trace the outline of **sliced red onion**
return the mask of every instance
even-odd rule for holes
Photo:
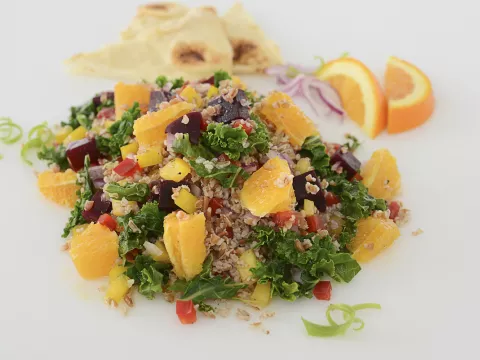
[[[89,175],[92,181],[99,180],[97,179],[102,179],[103,181],[104,175],[104,171],[103,166],[99,165],[100,166],[93,166],[88,169]]]
[[[257,170],[259,166],[257,162],[253,162],[248,164],[243,164],[241,165],[244,170],[248,173],[251,174]]]
[[[166,141],[165,143],[168,151],[172,151],[173,149],[173,144],[175,140],[175,134],[167,133]]]
[[[105,184],[106,184],[103,178],[100,179],[92,180],[93,185],[95,189],[100,190],[102,190]]]
[[[244,215],[245,220],[246,219],[250,219],[252,223],[252,225],[256,225],[260,219],[260,217],[253,215],[250,211],[246,211]]]
[[[200,187],[194,184],[193,183],[190,187],[191,193],[197,197],[200,197],[202,195],[202,191]]]
[[[268,75],[285,75],[289,66],[287,65],[275,65],[266,69],[265,72]]]
[[[288,156],[277,151],[271,150],[266,154],[269,159],[271,159],[277,157],[286,160],[291,170],[292,170],[295,168],[295,164],[294,163]]]
[[[345,113],[341,106],[341,100],[339,95],[336,90],[327,83],[317,79],[311,79],[310,86],[317,91],[320,97],[324,102],[331,110],[339,115],[344,115]]]

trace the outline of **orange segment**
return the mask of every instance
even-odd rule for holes
[[[144,115],[147,112],[150,99],[150,95],[151,89],[149,85],[143,84],[125,84],[119,81],[114,88],[115,110],[116,119],[120,120],[124,112],[132,107],[135,102],[138,102],[141,110]]]
[[[432,115],[434,108],[434,98],[431,83],[428,77],[418,68],[412,64],[394,57],[390,57],[388,61],[385,76],[385,84],[388,101],[388,133],[400,133],[417,127],[424,123]]]
[[[374,152],[370,160],[366,163],[361,172],[363,178],[362,182],[368,189],[369,194],[375,197],[390,200],[397,194],[401,186],[401,177],[397,166],[396,159],[387,149],[381,149]]]
[[[381,88],[374,75],[363,63],[356,59],[352,58],[339,58],[325,64],[317,73],[317,77],[322,80],[329,82],[332,87],[338,92],[347,115],[361,127],[369,137],[374,138],[386,127],[387,121],[387,104]]]
[[[353,254],[353,258],[360,262],[366,262],[377,256],[382,251],[393,244],[393,243],[400,235],[397,225],[391,220],[369,217],[369,218],[360,220],[358,223],[357,232],[355,237],[347,247]]]
[[[113,267],[118,256],[118,237],[115,232],[100,224],[91,223],[82,233],[72,237],[70,248],[70,255],[79,274],[86,279],[94,279],[108,275],[110,271]]]
[[[77,199],[76,191],[80,188],[76,183],[77,177],[76,173],[70,169],[69,169],[64,172],[59,172],[55,173],[49,170],[43,172],[38,175],[37,184],[40,191],[46,198],[58,204],[70,207],[74,206]]]
[[[284,93],[276,91],[272,91],[263,101],[260,109],[260,113],[265,120],[274,124],[278,132],[282,131],[289,136],[290,143],[295,146],[301,146],[307,136],[318,135],[318,131],[311,119],[305,115],[301,109],[294,103],[290,96]]]

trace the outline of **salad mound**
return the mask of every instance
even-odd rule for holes
[[[168,301],[177,301],[177,314],[182,323],[196,322],[196,311],[215,312],[209,301],[219,299],[240,300],[257,308],[265,308],[274,296],[290,301],[303,297],[330,300],[331,281],[349,283],[361,269],[358,261],[367,261],[391,244],[399,235],[396,222],[403,210],[399,202],[391,202],[371,196],[360,175],[360,162],[353,153],[359,143],[351,136],[345,144],[326,143],[320,136],[312,121],[296,106],[288,95],[276,91],[264,97],[248,89],[240,79],[218,70],[211,78],[193,82],[159,76],[155,84],[116,84],[114,92],[105,92],[94,97],[87,104],[71,108],[71,117],[55,131],[54,141],[44,145],[38,156],[52,166],[46,173],[69,174],[76,172],[77,184],[65,186],[65,176],[50,175],[40,190],[56,203],[69,204],[72,197],[77,199],[63,233],[74,264],[81,276],[87,279],[109,276],[106,300],[111,304],[132,304],[130,294],[135,289],[150,300],[161,293]],[[368,182],[377,184],[374,176],[387,176],[370,164]]]

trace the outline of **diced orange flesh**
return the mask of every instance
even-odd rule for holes
[[[304,114],[302,110],[294,103],[290,96],[284,93],[276,91],[272,91],[263,101],[260,110],[261,115],[265,120],[274,124],[278,132],[282,131],[289,136],[289,140],[292,145],[298,146],[302,145],[306,137],[318,134],[318,130],[312,120]]]
[[[399,192],[401,185],[401,176],[398,169],[395,157],[386,149],[381,149],[374,152],[370,160],[362,167],[361,176],[363,177],[362,182],[368,189],[369,194],[375,197],[390,200],[394,198]]]
[[[118,256],[118,236],[115,232],[100,224],[91,223],[83,232],[72,238],[70,248],[70,255],[79,274],[86,279],[94,279],[107,276],[113,267]]]
[[[145,84],[127,84],[120,82],[115,85],[114,89],[115,109],[115,115],[117,120],[121,119],[124,112],[132,107],[135,102],[138,102],[141,110],[144,115],[147,112],[150,99],[150,95],[151,89],[149,85]]]
[[[359,220],[356,236],[347,247],[353,254],[353,258],[360,262],[368,262],[382,251],[392,245],[395,240],[400,236],[400,232],[396,224],[391,220],[369,217],[370,218]]]
[[[430,118],[434,110],[435,102],[431,83],[428,77],[418,68],[412,64],[394,57],[390,57],[387,63],[387,67],[385,73],[385,83],[386,93],[388,100],[388,126],[387,128],[389,133],[400,133],[420,126]]]
[[[316,75],[320,79],[329,82],[332,87],[337,91],[341,99],[344,108],[349,118],[356,122],[366,133],[369,137],[374,138],[386,127],[387,121],[387,105],[385,97],[381,88],[373,73],[361,62],[357,59],[344,57],[329,62],[324,65]]]
[[[286,161],[277,157],[269,160],[260,169],[253,173],[245,183],[240,193],[240,198],[242,206],[246,208],[256,216],[262,217],[270,213],[274,213],[291,209],[295,201],[291,171]]]
[[[180,102],[158,111],[154,112],[150,112],[136,120],[134,126],[134,134],[138,143],[139,143],[140,147],[148,148],[154,146],[163,146],[163,143],[166,138],[165,130],[168,125],[180,117],[192,111],[195,105],[185,102]]]
[[[77,176],[75,172],[69,169],[64,172],[59,172],[55,173],[49,170],[43,172],[38,175],[37,185],[41,193],[50,200],[58,204],[70,207],[74,206],[77,199],[76,193],[80,187],[76,184]]]

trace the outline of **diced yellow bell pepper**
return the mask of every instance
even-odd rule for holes
[[[137,155],[137,161],[140,167],[144,168],[162,163],[163,157],[161,151],[161,147],[160,147],[155,146],[150,148],[143,153]]]
[[[61,144],[66,138],[73,130],[72,127],[67,125],[67,126],[62,127],[55,135],[55,141],[57,144]]]
[[[182,180],[190,173],[191,169],[189,164],[181,158],[176,158],[170,162],[160,169],[160,175],[163,179],[178,182]]]
[[[239,257],[240,262],[237,266],[237,269],[240,275],[242,282],[250,282],[252,279],[252,274],[250,270],[251,268],[255,268],[257,265],[257,259],[255,254],[253,250],[251,249],[250,249],[246,251]]]
[[[200,96],[196,91],[194,88],[189,85],[188,85],[181,91],[180,96],[184,99],[189,103],[195,104],[198,106],[196,107],[201,107],[203,103],[203,102]]]
[[[139,208],[137,202],[133,201],[128,201],[128,204],[124,205],[123,205],[121,200],[110,199],[112,200],[112,214],[116,216],[124,216],[133,211],[137,211]]]
[[[315,214],[316,208],[314,202],[310,200],[306,199],[304,201],[304,206],[303,210],[304,210],[306,216],[311,216]]]
[[[218,88],[212,85],[209,89],[207,93],[207,98],[209,99],[213,97],[218,95],[219,93],[219,92]]]
[[[72,142],[80,140],[85,138],[87,133],[87,129],[82,126],[80,126],[74,130],[64,139],[63,144],[66,146]]]
[[[128,144],[120,148],[122,156],[122,159],[126,159],[128,155],[132,154],[136,154],[138,150],[139,146],[137,142],[135,141],[133,142]]]
[[[271,285],[269,281],[268,283],[262,284],[257,283],[255,288],[250,298],[251,299],[246,301],[246,302],[251,305],[257,307],[261,309],[264,308],[269,305],[269,304],[271,300]]]
[[[110,270],[109,275],[109,279],[112,280],[116,279],[118,277],[124,273],[126,273],[125,272],[127,268],[123,266],[116,265]]]
[[[298,174],[302,174],[312,170],[311,164],[309,158],[301,158],[297,163],[295,169],[295,173]]]
[[[118,304],[124,297],[128,292],[130,287],[128,282],[129,278],[125,275],[120,275],[114,279],[109,281],[109,285],[107,289],[105,298],[110,299],[114,301]]]
[[[195,212],[196,208],[196,203],[198,199],[186,189],[182,188],[177,195],[174,200],[174,203],[188,214],[192,214]]]
[[[232,76],[232,84],[236,86],[238,88],[244,90],[248,87],[246,85],[238,76]]]

